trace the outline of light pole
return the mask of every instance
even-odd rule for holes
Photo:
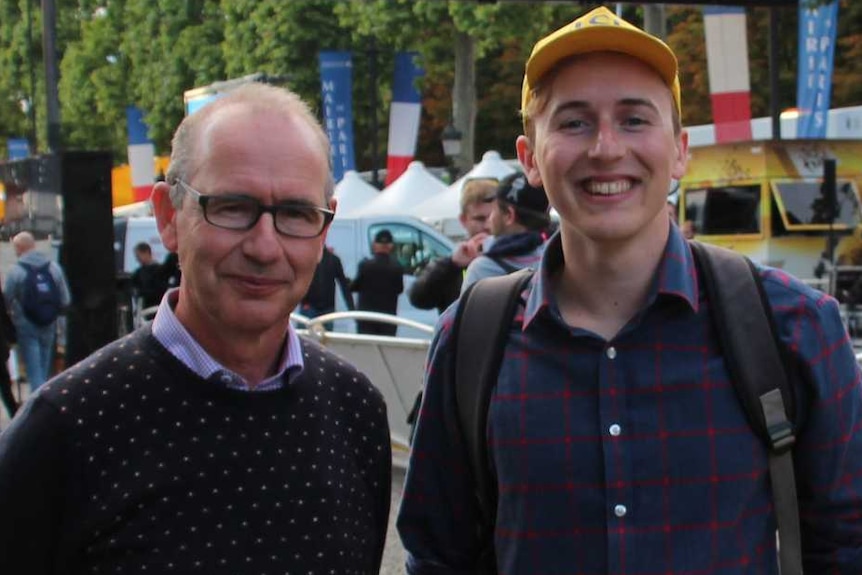
[[[441,134],[441,138],[444,154],[447,159],[450,178],[450,184],[454,182],[458,174],[458,168],[455,164],[455,160],[461,154],[462,133],[450,122],[444,129]]]

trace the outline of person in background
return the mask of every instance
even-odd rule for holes
[[[560,218],[559,232],[551,238],[508,329],[496,386],[491,393],[486,427],[487,460],[497,492],[496,521],[490,542],[478,537],[479,511],[469,458],[458,426],[452,370],[454,305],[441,317],[429,354],[422,406],[412,448],[397,525],[406,550],[408,574],[473,574],[484,557],[494,558],[497,573],[717,575],[778,574],[775,507],[766,442],[751,428],[723,357],[709,299],[689,245],[669,219],[665,201],[671,181],[686,174],[688,138],[682,127],[677,58],[666,44],[600,7],[537,41],[526,64],[522,102],[524,132],[515,145],[530,184],[543,187]],[[793,453],[801,530],[801,551],[805,574],[860,575],[862,566],[862,375],[835,300],[775,268],[757,267],[773,313],[775,334],[783,340],[797,375],[797,423]]]
[[[488,217],[492,209],[492,202],[487,201],[488,197],[493,195],[499,183],[495,178],[478,178],[466,181],[461,192],[459,219],[469,238],[457,244],[450,257],[439,258],[429,263],[416,279],[410,290],[409,297],[412,305],[421,309],[430,309],[435,308],[441,313],[459,297],[465,269],[481,252],[483,243],[488,236]]]
[[[206,573],[211,575],[281,573],[378,573],[386,537],[391,485],[390,440],[384,398],[361,372],[290,326],[290,316],[311,282],[336,205],[328,139],[310,108],[293,91],[249,82],[183,119],[175,134],[167,180],[154,185],[151,197],[163,246],[177,255],[184,274],[180,286],[167,292],[152,323],[107,346],[50,381],[31,399],[0,438],[0,561],[3,573],[49,574],[118,573]]]
[[[385,228],[375,234],[372,245],[372,258],[366,258],[359,262],[356,276],[351,283],[351,291],[358,292],[357,309],[395,315],[397,311],[398,296],[403,290],[403,267],[391,257],[394,245],[392,233]],[[357,320],[357,333],[394,336],[397,330],[397,325],[381,322],[365,320]]]
[[[488,217],[488,227],[493,237],[489,248],[486,249],[468,265],[461,289],[462,293],[471,284],[479,279],[507,274],[520,269],[537,267],[544,249],[545,233],[550,224],[548,200],[543,189],[531,185],[524,174],[516,173],[505,177],[493,192],[486,197],[492,208]]]
[[[335,300],[336,294],[335,285],[339,286],[347,309],[352,311],[355,307],[350,290],[350,280],[346,277],[341,260],[327,245],[323,251],[322,259],[317,265],[311,284],[301,304],[299,312],[309,318],[313,318],[334,312],[336,307]],[[326,323],[327,329],[332,329],[331,321]]]
[[[16,329],[8,313],[4,296],[2,290],[0,290],[0,397],[5,407],[10,418],[13,418],[19,407],[18,403],[12,390],[13,384],[12,378],[8,366],[8,362],[10,354],[11,346],[17,342],[17,334]]]
[[[51,373],[54,358],[59,314],[71,304],[71,296],[65,275],[59,264],[49,259],[47,255],[37,250],[34,236],[29,231],[22,231],[13,237],[12,243],[19,262],[8,271],[4,291],[6,303],[17,332],[19,356],[24,366],[31,392],[35,392],[47,379]],[[28,273],[40,274],[34,283],[28,282]],[[35,307],[39,317],[29,311]]]
[[[162,265],[154,260],[151,246],[146,242],[141,242],[134,246],[134,254],[140,266],[131,274],[131,283],[134,297],[140,298],[141,307],[146,308],[158,305],[168,286],[163,270]]]
[[[166,284],[169,289],[179,287],[181,280],[181,268],[180,270],[178,255],[174,252],[168,252],[165,257],[161,265],[162,281]]]

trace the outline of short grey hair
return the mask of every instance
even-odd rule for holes
[[[306,102],[289,89],[253,82],[242,86],[206,105],[195,113],[185,117],[173,135],[170,164],[165,178],[170,187],[170,198],[174,207],[179,209],[182,205],[186,189],[177,184],[178,180],[189,181],[193,175],[198,135],[218,111],[231,106],[240,106],[257,111],[276,111],[282,113],[285,117],[297,119],[307,124],[315,134],[327,158],[328,174],[324,190],[325,199],[327,203],[333,198],[335,185],[332,173],[331,146],[328,136]]]

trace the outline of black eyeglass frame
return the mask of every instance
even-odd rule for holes
[[[324,232],[335,216],[335,212],[329,209],[301,202],[284,202],[273,205],[265,205],[251,197],[239,195],[222,195],[216,196],[203,194],[178,177],[174,183],[180,186],[197,198],[197,202],[201,207],[205,221],[214,227],[236,231],[246,231],[251,229],[256,225],[264,213],[269,213],[273,219],[273,225],[277,232],[283,236],[301,239],[309,239],[318,237]],[[214,199],[232,199],[252,203],[256,206],[256,214],[249,224],[242,226],[226,226],[210,220],[207,211],[207,204]],[[310,209],[323,214],[323,222],[319,231],[312,235],[299,235],[292,233],[288,233],[279,228],[277,214],[283,208],[293,208]]]

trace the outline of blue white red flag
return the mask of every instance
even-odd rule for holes
[[[421,96],[416,87],[416,79],[424,75],[424,70],[416,63],[418,52],[400,52],[396,54],[394,74],[393,97],[390,112],[388,144],[387,171],[385,185],[388,186],[404,173],[414,157],[418,135],[421,112]]]

